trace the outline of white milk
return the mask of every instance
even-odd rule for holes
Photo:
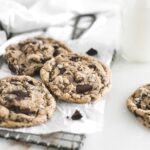
[[[122,18],[121,37],[120,46],[122,55],[128,60],[131,61],[150,61],[150,0],[124,0],[122,13],[121,20]]]

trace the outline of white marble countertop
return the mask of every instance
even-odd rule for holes
[[[150,83],[150,63],[142,63],[128,62],[124,60],[119,56],[117,56],[115,61],[112,67],[112,71],[113,77],[112,75],[113,85],[111,91],[107,97],[107,101],[105,111],[105,122],[103,131],[100,133],[96,133],[92,135],[88,135],[85,141],[84,147],[80,150],[99,150],[97,149],[106,150],[113,150],[111,149],[120,150],[134,150],[132,149],[141,150],[149,150],[149,141],[150,131],[139,123],[135,117],[127,110],[126,105],[126,100],[131,93],[139,86],[146,83]],[[10,140],[0,139],[0,149],[23,150],[49,150],[45,147],[28,144],[22,144],[18,142],[12,141]],[[51,150],[53,149],[48,149]]]
[[[108,96],[105,111],[105,123],[104,128],[102,133],[92,134],[94,135],[89,135],[82,150],[117,150],[150,150],[149,146],[150,144],[149,140],[150,134],[150,130],[146,128],[138,122],[138,120],[127,110],[126,105],[126,100],[131,93],[138,87],[146,83],[150,83],[150,63],[139,63],[127,62],[120,57],[118,55],[112,67],[113,80],[113,84],[112,89]]]

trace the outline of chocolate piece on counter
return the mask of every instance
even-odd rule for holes
[[[92,48],[90,49],[86,52],[86,53],[91,56],[94,56],[98,54],[97,50],[96,50]]]
[[[79,111],[77,109],[71,117],[72,120],[79,120],[83,117]]]

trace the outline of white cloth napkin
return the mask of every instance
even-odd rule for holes
[[[71,0],[60,0],[62,1],[56,0],[37,0],[39,1],[33,0],[29,1],[29,0],[26,1],[22,0],[0,0],[0,21],[4,29],[9,33],[9,32],[14,33],[19,33],[43,28],[47,28],[48,26],[64,24],[68,23],[69,19],[73,17],[76,13],[80,13],[99,12],[113,11],[117,10],[115,9],[117,5],[106,3],[103,2],[105,1],[99,0],[94,0],[94,2],[90,0],[82,0],[84,1],[75,0],[69,1]]]
[[[73,16],[73,14],[65,8],[53,4],[51,0],[43,0],[35,1],[33,5],[32,3],[32,6],[28,8],[25,6],[13,0],[4,0],[6,1],[0,0],[0,21],[4,29],[9,33],[22,33],[20,32],[30,31],[43,28],[46,28],[51,25],[60,24],[65,22]]]

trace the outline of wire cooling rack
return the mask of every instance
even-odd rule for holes
[[[75,134],[64,132],[60,132],[49,134],[40,135],[32,134],[22,133],[16,132],[12,132],[4,130],[1,130],[0,133],[0,137],[3,137],[7,139],[11,139],[23,142],[26,142],[34,144],[41,145],[45,146],[50,147],[57,150],[79,150],[80,148],[83,144],[83,140],[85,137],[85,135],[81,134]]]

